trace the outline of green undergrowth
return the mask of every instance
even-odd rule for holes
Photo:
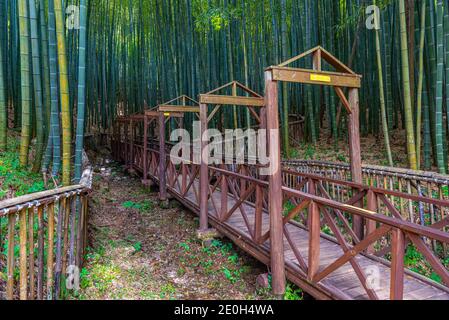
[[[17,136],[10,135],[8,138],[8,142],[7,151],[0,151],[0,201],[8,197],[15,197],[37,192],[44,191],[45,189],[44,183],[41,174],[32,173],[31,171],[20,167],[19,158],[19,152],[20,142]]]

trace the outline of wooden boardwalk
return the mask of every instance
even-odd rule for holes
[[[240,209],[236,210],[226,222],[221,222],[215,212],[220,209],[221,192],[217,189],[213,194],[213,199],[208,201],[209,218],[213,226],[224,235],[232,239],[243,250],[265,263],[270,260],[270,240],[260,245],[255,244],[249,231],[254,228],[254,206],[243,204],[250,230],[247,225]],[[348,262],[317,284],[310,285],[308,292],[319,299],[366,300],[369,298],[354,269]],[[419,275],[411,273],[404,277],[404,300],[449,300],[449,292],[444,286],[439,287],[428,283],[425,278],[421,280]],[[359,255],[354,258],[364,270],[373,270],[379,274],[379,281],[373,288],[381,300],[388,300],[390,296],[390,267],[380,262],[363,255]],[[304,275],[296,258],[293,249],[284,235],[284,250],[287,278],[301,287],[309,287],[306,279],[301,279]],[[320,271],[344,254],[339,244],[323,234],[320,240],[321,253],[320,258]],[[288,223],[286,226],[295,244],[306,262],[308,258],[309,232],[298,224]],[[179,198],[179,188],[167,188],[171,194],[199,215],[199,204],[194,190],[199,190],[199,182],[195,180],[193,188],[189,189],[184,198]],[[268,214],[263,214],[262,229],[263,233],[269,231],[269,219]],[[235,198],[229,196],[228,206],[233,207],[237,202]],[[325,288],[333,288],[338,294],[328,292]]]

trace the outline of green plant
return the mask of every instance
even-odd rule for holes
[[[182,242],[184,243],[180,243],[179,246],[180,248],[185,249],[183,250],[187,252],[190,251],[190,246],[186,243]]]
[[[304,157],[307,161],[308,160],[314,159],[316,151],[315,147],[311,145],[307,145],[306,148],[304,155]]]
[[[287,283],[286,290],[284,297],[285,300],[303,300],[303,294],[302,290],[293,284],[289,283]]]
[[[133,244],[133,247],[135,251],[135,253],[140,252],[142,249],[142,244],[141,242],[137,242]]]

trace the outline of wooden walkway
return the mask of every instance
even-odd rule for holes
[[[364,300],[368,300],[369,296],[360,281],[354,269],[349,262],[342,266],[319,283],[311,285],[300,277],[304,276],[292,247],[284,235],[284,250],[287,278],[314,296],[319,299]],[[221,192],[217,190],[213,194],[213,202],[210,198],[208,203],[209,217],[212,225],[221,233],[230,238],[243,250],[267,264],[270,258],[270,241],[268,240],[261,245],[255,245],[240,209],[236,210],[226,222],[221,222],[214,211],[220,207]],[[425,279],[421,280],[418,274],[409,274],[404,277],[404,300],[449,300],[449,291],[443,287],[439,288],[428,283]],[[374,288],[380,300],[390,300],[390,267],[366,256],[359,255],[354,258],[364,270],[378,270],[379,281]],[[339,244],[322,234],[320,241],[321,252],[320,257],[320,271],[344,254]],[[308,258],[309,242],[309,232],[298,224],[288,223],[286,226],[295,244],[306,262]],[[193,188],[189,189],[184,198],[179,198],[179,188],[168,188],[169,192],[176,198],[186,205],[199,215],[199,205],[194,190],[199,190],[199,182],[195,180]],[[251,230],[254,228],[255,214],[255,207],[243,203],[244,210]],[[269,216],[264,213],[262,221],[262,228],[263,234],[269,230]],[[229,196],[228,206],[233,207],[237,202],[235,198]],[[327,288],[332,288],[334,292],[331,295]]]

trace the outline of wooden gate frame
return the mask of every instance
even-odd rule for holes
[[[166,123],[172,118],[180,120],[177,123],[180,128],[184,128],[184,117],[186,113],[194,113],[199,114],[200,109],[198,105],[198,102],[186,95],[181,95],[181,96],[159,105],[152,110],[146,111],[145,116],[145,134],[148,134],[148,128],[151,121],[156,120],[158,121],[159,135],[159,199],[163,204],[167,202],[168,197],[165,172],[166,168]],[[144,163],[146,163],[147,149],[147,143],[145,143],[144,152]],[[187,102],[193,103],[195,105],[188,105]],[[147,142],[148,136],[143,138]],[[147,177],[148,173],[144,176]],[[176,104],[180,102],[182,104]]]
[[[261,129],[267,129],[267,122],[273,123],[272,113],[268,110],[265,98],[237,81],[233,81],[207,93],[200,95],[201,151],[200,182],[200,232],[207,231],[209,223],[208,220],[208,208],[209,178],[208,153],[205,158],[203,152],[208,142],[204,137],[209,123],[220,108],[227,105],[247,107],[256,120],[259,122]],[[270,245],[271,265],[273,294],[280,296],[284,296],[286,280],[283,241],[283,229],[282,210],[272,211],[272,203],[282,206],[282,183],[279,176],[279,185],[274,184],[270,176],[269,192],[270,212]],[[228,87],[232,87],[232,96],[226,95],[217,95],[218,92]],[[248,97],[236,95],[238,87],[251,96]],[[212,112],[208,115],[208,105],[216,105]],[[260,115],[257,114],[254,108],[260,108]],[[280,167],[280,156],[278,164]],[[278,125],[278,123],[277,117],[275,120]]]
[[[278,112],[278,82],[289,82],[329,86],[333,87],[349,115],[348,127],[349,137],[349,149],[351,165],[351,173],[353,182],[361,184],[363,182],[362,173],[362,162],[360,152],[360,129],[359,92],[362,76],[357,74],[335,57],[320,46],[317,46],[276,66],[269,67],[265,72],[265,79],[266,97],[268,109],[274,113],[268,116],[272,128],[278,128]],[[309,56],[312,56],[313,66],[313,70],[287,67],[289,64]],[[362,240],[364,232],[363,218],[355,217],[354,224],[354,231]],[[323,60],[336,69],[336,72],[322,71]],[[318,231],[319,227],[319,219],[315,220],[314,228]],[[343,88],[349,88],[349,96],[347,99]]]

